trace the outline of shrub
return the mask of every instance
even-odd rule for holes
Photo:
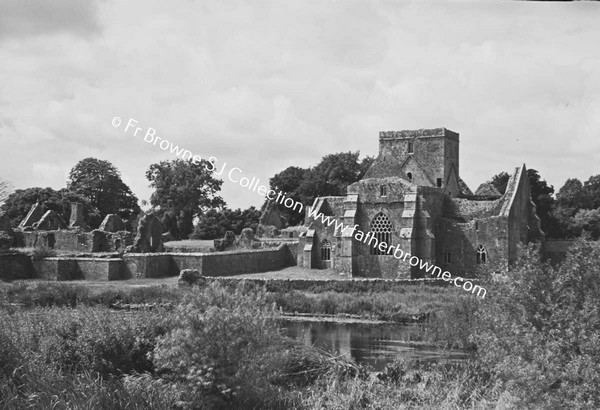
[[[204,276],[196,269],[183,269],[180,273],[178,281],[179,286],[183,286],[187,285],[189,286],[196,285],[205,284],[206,280]]]
[[[3,231],[0,231],[0,252],[5,251],[12,247],[13,245],[13,237],[7,233]]]
[[[117,314],[104,308],[81,308],[77,310],[52,308],[54,309],[37,309],[33,312],[22,311],[0,316],[0,328],[13,345],[26,347],[23,352],[24,358],[30,361],[38,360],[53,367],[58,371],[77,373],[85,370],[105,377],[109,375],[120,375],[124,373],[151,371],[153,366],[151,353],[155,344],[155,338],[167,332],[158,315],[147,312],[137,312],[133,314]]]
[[[183,399],[191,408],[290,408],[292,398],[291,387],[310,383],[333,368],[351,368],[352,364],[346,365],[314,349],[310,349],[293,340],[282,336],[274,319],[274,306],[268,306],[263,292],[245,294],[238,288],[231,294],[227,289],[217,285],[212,285],[199,292],[188,295],[175,313],[171,332],[160,338],[154,353],[158,373],[171,382],[183,386]]]
[[[50,257],[55,257],[57,254],[55,250],[44,246],[44,247],[35,248],[32,252],[31,256],[32,260],[39,260]]]
[[[539,248],[530,246],[522,250],[523,257],[509,273],[497,274],[495,284],[488,290],[493,297],[481,304],[477,317],[476,341],[481,362],[491,372],[498,375],[512,394],[518,398],[520,407],[551,408],[600,408],[600,393],[597,388],[600,383],[600,303],[600,243],[581,239],[572,247],[565,261],[556,269],[546,263],[539,262]]]

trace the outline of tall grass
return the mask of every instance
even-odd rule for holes
[[[116,289],[114,288],[96,290],[84,285],[77,285],[66,283],[32,282],[20,282],[10,283],[0,282],[0,304],[15,304],[26,307],[69,307],[73,308],[81,306],[110,306],[116,303],[127,303],[131,304],[142,303],[178,303],[189,290],[176,288],[165,285],[159,285]]]

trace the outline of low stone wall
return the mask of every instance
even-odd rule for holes
[[[266,249],[235,251],[214,252],[201,254],[181,253],[170,253],[173,263],[173,268],[176,273],[184,269],[196,269],[201,272],[204,276],[226,276],[250,273],[256,273],[277,270],[292,265],[294,261],[287,245],[281,244],[276,248]]]
[[[84,280],[117,280],[122,279],[123,273],[123,260],[119,258],[78,258],[76,262]]]
[[[160,277],[173,276],[179,273],[179,271],[175,272],[172,266],[172,259],[171,254],[165,253],[128,253],[123,255],[123,270],[122,279],[148,278],[156,278]]]
[[[128,253],[121,258],[71,257],[52,257],[34,261],[28,256],[23,254],[5,255],[0,256],[0,278],[7,280],[34,278],[40,278],[48,280],[112,280],[177,276],[182,269],[196,269],[206,276],[225,276],[278,270],[294,264],[294,256],[286,244],[282,244],[275,248],[254,250],[205,253]]]
[[[11,280],[28,279],[34,277],[34,272],[31,260],[29,256],[19,253],[13,252],[15,253],[6,253],[0,254],[0,280]]]
[[[61,258],[54,257],[50,258],[46,258],[32,261],[35,277],[41,279],[58,281],[75,280],[81,279],[83,278],[77,264],[76,258]]]
[[[71,257],[67,258],[61,257],[51,257],[32,262],[34,269],[35,277],[50,280],[89,280],[93,281],[116,280],[122,279],[123,265],[123,260],[119,258],[77,258]]]

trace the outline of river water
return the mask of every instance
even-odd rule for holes
[[[369,365],[376,371],[384,370],[386,364],[399,357],[410,358],[441,363],[453,363],[466,360],[471,354],[456,350],[446,350],[434,347],[420,346],[415,346],[419,329],[414,325],[367,324],[318,322],[286,321],[281,325],[288,336],[304,341],[305,344],[314,346],[344,355],[349,355],[358,363]]]

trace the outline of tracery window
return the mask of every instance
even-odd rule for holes
[[[392,237],[392,225],[390,220],[386,214],[380,212],[373,219],[371,223],[371,236],[376,238],[377,240],[371,248],[371,255],[385,255],[387,252],[379,250],[379,244],[382,242],[386,243],[387,245],[386,249],[392,245],[391,241]]]

